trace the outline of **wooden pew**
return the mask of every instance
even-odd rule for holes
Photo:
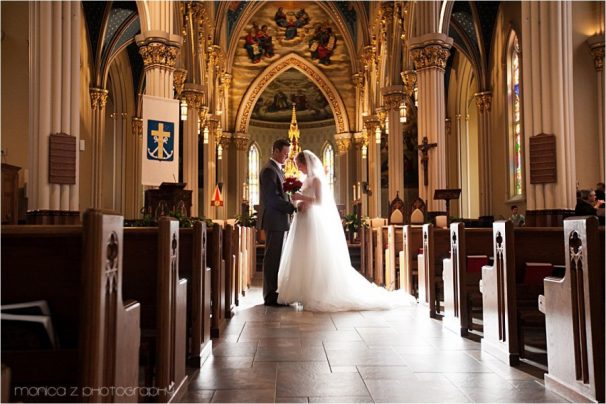
[[[389,290],[394,290],[401,287],[401,269],[399,257],[403,247],[403,226],[397,225],[391,225],[383,227],[383,238],[386,245],[384,263],[385,261],[385,287]]]
[[[238,277],[238,262],[240,247],[240,233],[238,225],[231,221],[227,221],[224,227],[223,238],[223,258],[225,262],[225,283],[226,287],[225,296],[225,318],[232,318],[234,314],[237,289],[236,284]]]
[[[367,279],[372,281],[373,277],[374,254],[373,243],[373,233],[371,227],[362,227],[360,230],[363,253],[364,260],[363,261],[363,269],[362,273]]]
[[[598,229],[598,220],[594,217],[576,217],[564,220],[564,237],[566,270],[563,278],[544,278],[544,295],[539,298],[539,308],[545,313],[548,360],[548,373],[544,374],[546,388],[554,391],[573,402],[605,402],[604,343],[604,228]]]
[[[208,357],[212,350],[212,342],[210,336],[210,324],[211,320],[210,309],[211,305],[210,294],[211,271],[206,262],[207,242],[206,222],[195,222],[193,228],[180,228],[179,243],[179,274],[188,280],[187,303],[188,364],[198,368]]]
[[[450,224],[450,235],[451,253],[450,258],[443,259],[444,305],[444,311],[443,326],[463,336],[467,335],[472,328],[472,310],[477,304],[481,310],[482,298],[479,288],[479,282],[481,278],[481,271],[482,263],[475,265],[484,255],[485,259],[484,265],[488,264],[488,258],[492,256],[493,251],[492,240],[492,229],[466,229],[464,223],[460,222]]]
[[[422,247],[422,227],[419,227],[408,225],[403,226],[402,243],[402,250],[399,255],[400,263],[400,277],[401,287],[408,293],[412,295],[418,295],[418,252]]]
[[[384,250],[382,229],[387,223],[386,219],[380,218],[374,218],[369,220],[370,224],[371,233],[372,265],[372,271],[370,280],[379,285],[383,285],[384,283],[383,270],[384,262]]]
[[[524,355],[524,345],[520,341],[525,327],[544,327],[544,322],[536,306],[538,295],[542,293],[542,285],[523,284],[526,272],[526,262],[542,262],[557,265],[564,264],[563,228],[513,228],[511,221],[498,221],[493,224],[493,247],[494,265],[482,267],[481,289],[483,301],[483,329],[482,350],[511,365],[519,363],[520,355]]]
[[[442,274],[443,258],[449,256],[450,245],[448,229],[436,228],[431,224],[424,224],[423,229],[422,254],[418,254],[418,278],[419,302],[424,303],[428,305],[430,317],[436,318],[440,310],[440,299],[443,289]]]
[[[123,301],[123,217],[115,215],[104,215],[99,211],[89,210],[84,214],[84,226],[2,226],[2,269],[1,273],[2,305],[42,300],[48,303],[53,325],[57,335],[58,345],[55,349],[10,351],[2,351],[2,362],[11,368],[12,399],[19,401],[88,401],[137,402],[137,394],[117,394],[116,389],[96,390],[105,387],[123,387],[133,391],[138,384],[138,357],[140,334],[140,303],[132,301]],[[28,391],[16,388],[30,386],[56,387],[54,390],[43,389],[37,391],[35,396],[28,396]]]
[[[141,342],[141,361],[145,371],[144,386],[153,386],[159,389],[159,394],[154,398],[158,401],[168,402],[179,398],[187,388],[187,378],[185,370],[187,340],[186,333],[187,299],[187,279],[179,279],[179,222],[167,217],[161,217],[156,228],[125,228],[124,233],[124,294],[140,301],[142,305],[141,316],[142,337]]]
[[[215,223],[211,229],[207,229],[208,238],[207,239],[208,245],[207,264],[211,269],[211,338],[218,338],[225,327],[225,296],[226,292],[225,277],[225,261],[223,258],[223,228],[219,225]]]

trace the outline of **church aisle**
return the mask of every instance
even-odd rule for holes
[[[480,343],[460,337],[442,328],[441,321],[426,318],[426,311],[414,307],[384,312],[352,312],[328,314],[297,311],[295,307],[267,307],[262,305],[261,280],[257,273],[255,285],[240,302],[236,315],[227,325],[223,338],[213,340],[213,354],[190,382],[189,390],[181,402],[291,402],[296,403],[319,402],[566,402],[561,397],[544,389],[542,379],[481,354]]]

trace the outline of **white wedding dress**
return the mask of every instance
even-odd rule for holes
[[[319,197],[315,193],[313,185],[314,177],[321,182],[320,202],[312,204],[306,211],[295,215],[283,248],[278,276],[278,302],[282,304],[300,302],[305,310],[329,312],[356,310],[377,310],[390,309],[410,304],[415,301],[413,297],[402,291],[390,292],[368,281],[352,267],[344,233],[334,199],[327,185],[320,160],[312,152],[305,150],[305,154],[308,170],[308,174],[301,189],[303,195]]]

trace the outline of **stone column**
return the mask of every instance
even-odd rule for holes
[[[338,168],[339,177],[336,182],[338,185],[338,193],[334,198],[346,206],[346,211],[350,213],[352,205],[352,200],[351,195],[352,185],[350,173],[350,162],[349,153],[351,142],[351,133],[343,133],[335,134],[336,154],[336,161]]]
[[[384,100],[384,104],[386,111],[389,124],[389,133],[387,134],[388,152],[388,165],[389,169],[388,184],[388,202],[390,203],[395,198],[398,191],[401,198],[404,199],[404,153],[403,128],[399,118],[399,107],[405,96],[404,91],[404,87],[400,85],[393,85],[382,89]]]
[[[219,117],[216,115],[209,115],[206,121],[206,126],[208,130],[208,143],[203,145],[203,159],[207,169],[205,174],[203,193],[204,197],[202,203],[202,211],[206,218],[217,219],[217,209],[211,206],[211,201],[215,187],[217,183],[216,149],[217,149],[216,133],[219,126]]]
[[[78,3],[35,2],[29,6],[29,42],[30,52],[29,75],[29,114],[30,118],[29,139],[29,147],[30,167],[28,189],[28,210],[79,212],[79,153],[80,115],[80,11]],[[75,183],[71,184],[49,183],[49,135],[63,133],[75,138]]]
[[[91,144],[92,156],[92,180],[91,189],[92,193],[91,202],[94,208],[98,209],[102,208],[103,164],[103,145],[105,129],[105,108],[107,100],[108,91],[104,89],[94,88],[90,88],[90,92],[92,111]]]
[[[492,215],[492,201],[490,189],[491,171],[491,151],[490,147],[491,131],[491,109],[492,91],[485,91],[474,94],[478,113],[478,147],[479,155],[478,159],[479,165],[479,216]]]
[[[187,115],[187,119],[184,123],[183,136],[183,180],[186,184],[186,189],[192,191],[192,201],[191,216],[195,217],[199,216],[198,179],[198,155],[199,139],[198,135],[199,123],[199,112],[204,101],[204,94],[200,86],[188,82],[184,87],[181,97],[187,104],[188,111]]]
[[[605,44],[604,33],[593,36],[586,41],[589,44],[594,61],[594,65],[597,75],[597,80],[598,84],[596,90],[597,94],[598,112],[599,145],[599,157],[600,165],[599,169],[601,182],[605,181],[604,175],[606,170],[604,153],[605,143],[605,135],[604,106],[605,93],[604,74]]]
[[[572,2],[522,2],[522,53],[524,57],[522,64],[523,126],[525,146],[525,167],[527,211],[559,209],[574,209],[576,202],[576,182],[573,90]],[[546,184],[530,184],[530,171],[529,144],[530,138],[539,134],[553,134],[556,138],[557,182]]]
[[[247,172],[248,174],[248,150],[250,139],[247,133],[234,133],[233,139],[235,150],[236,190],[236,199],[238,202],[238,206],[244,199],[242,184],[244,183],[248,183]],[[239,208],[235,210],[240,214]]]
[[[381,213],[381,172],[380,149],[380,144],[376,144],[375,131],[379,124],[379,120],[375,114],[370,116],[367,116],[364,123],[368,134],[368,152],[367,156],[368,162],[368,187],[371,193],[368,197],[368,211],[370,217],[380,217]]]
[[[135,219],[140,217],[140,211],[144,206],[143,191],[141,183],[141,162],[142,132],[143,122],[140,117],[133,117],[131,123],[131,136],[127,139],[128,145],[126,149],[129,153],[125,162],[126,166],[126,172],[129,173],[126,177],[126,184],[125,189],[128,190],[126,194],[126,204],[124,214],[125,218]]]
[[[356,185],[361,185],[368,182],[367,169],[367,165],[368,141],[368,137],[365,132],[356,132],[353,134],[355,149],[355,173]],[[362,202],[362,215],[367,216],[368,214],[368,202],[365,194],[359,189],[361,204]]]
[[[223,131],[220,139],[217,137],[218,144],[221,148],[222,153],[221,160],[218,161],[218,182],[223,184],[222,189],[222,193],[224,201],[224,206],[218,210],[219,218],[222,219],[227,219],[228,215],[232,208],[233,198],[229,193],[229,189],[233,189],[230,173],[230,160],[229,156],[232,143],[232,133]],[[239,205],[239,202],[234,202],[238,205]]]
[[[416,77],[418,85],[418,129],[419,143],[426,136],[429,143],[437,143],[437,147],[429,149],[428,176],[428,185],[424,186],[424,170],[419,156],[419,193],[421,198],[427,201],[428,211],[445,211],[445,202],[433,200],[434,189],[447,188],[446,174],[447,166],[445,129],[444,125],[445,117],[444,70],[454,40],[441,33],[434,33],[412,38],[409,44],[417,73]]]

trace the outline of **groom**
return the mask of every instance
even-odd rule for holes
[[[272,149],[272,155],[269,161],[260,172],[260,191],[259,226],[266,232],[266,245],[263,266],[263,294],[265,306],[278,306],[277,293],[278,273],[284,237],[290,226],[290,215],[296,210],[288,196],[283,190],[284,175],[283,170],[283,165],[288,157],[290,150],[290,142],[286,139],[279,139],[274,142]]]

